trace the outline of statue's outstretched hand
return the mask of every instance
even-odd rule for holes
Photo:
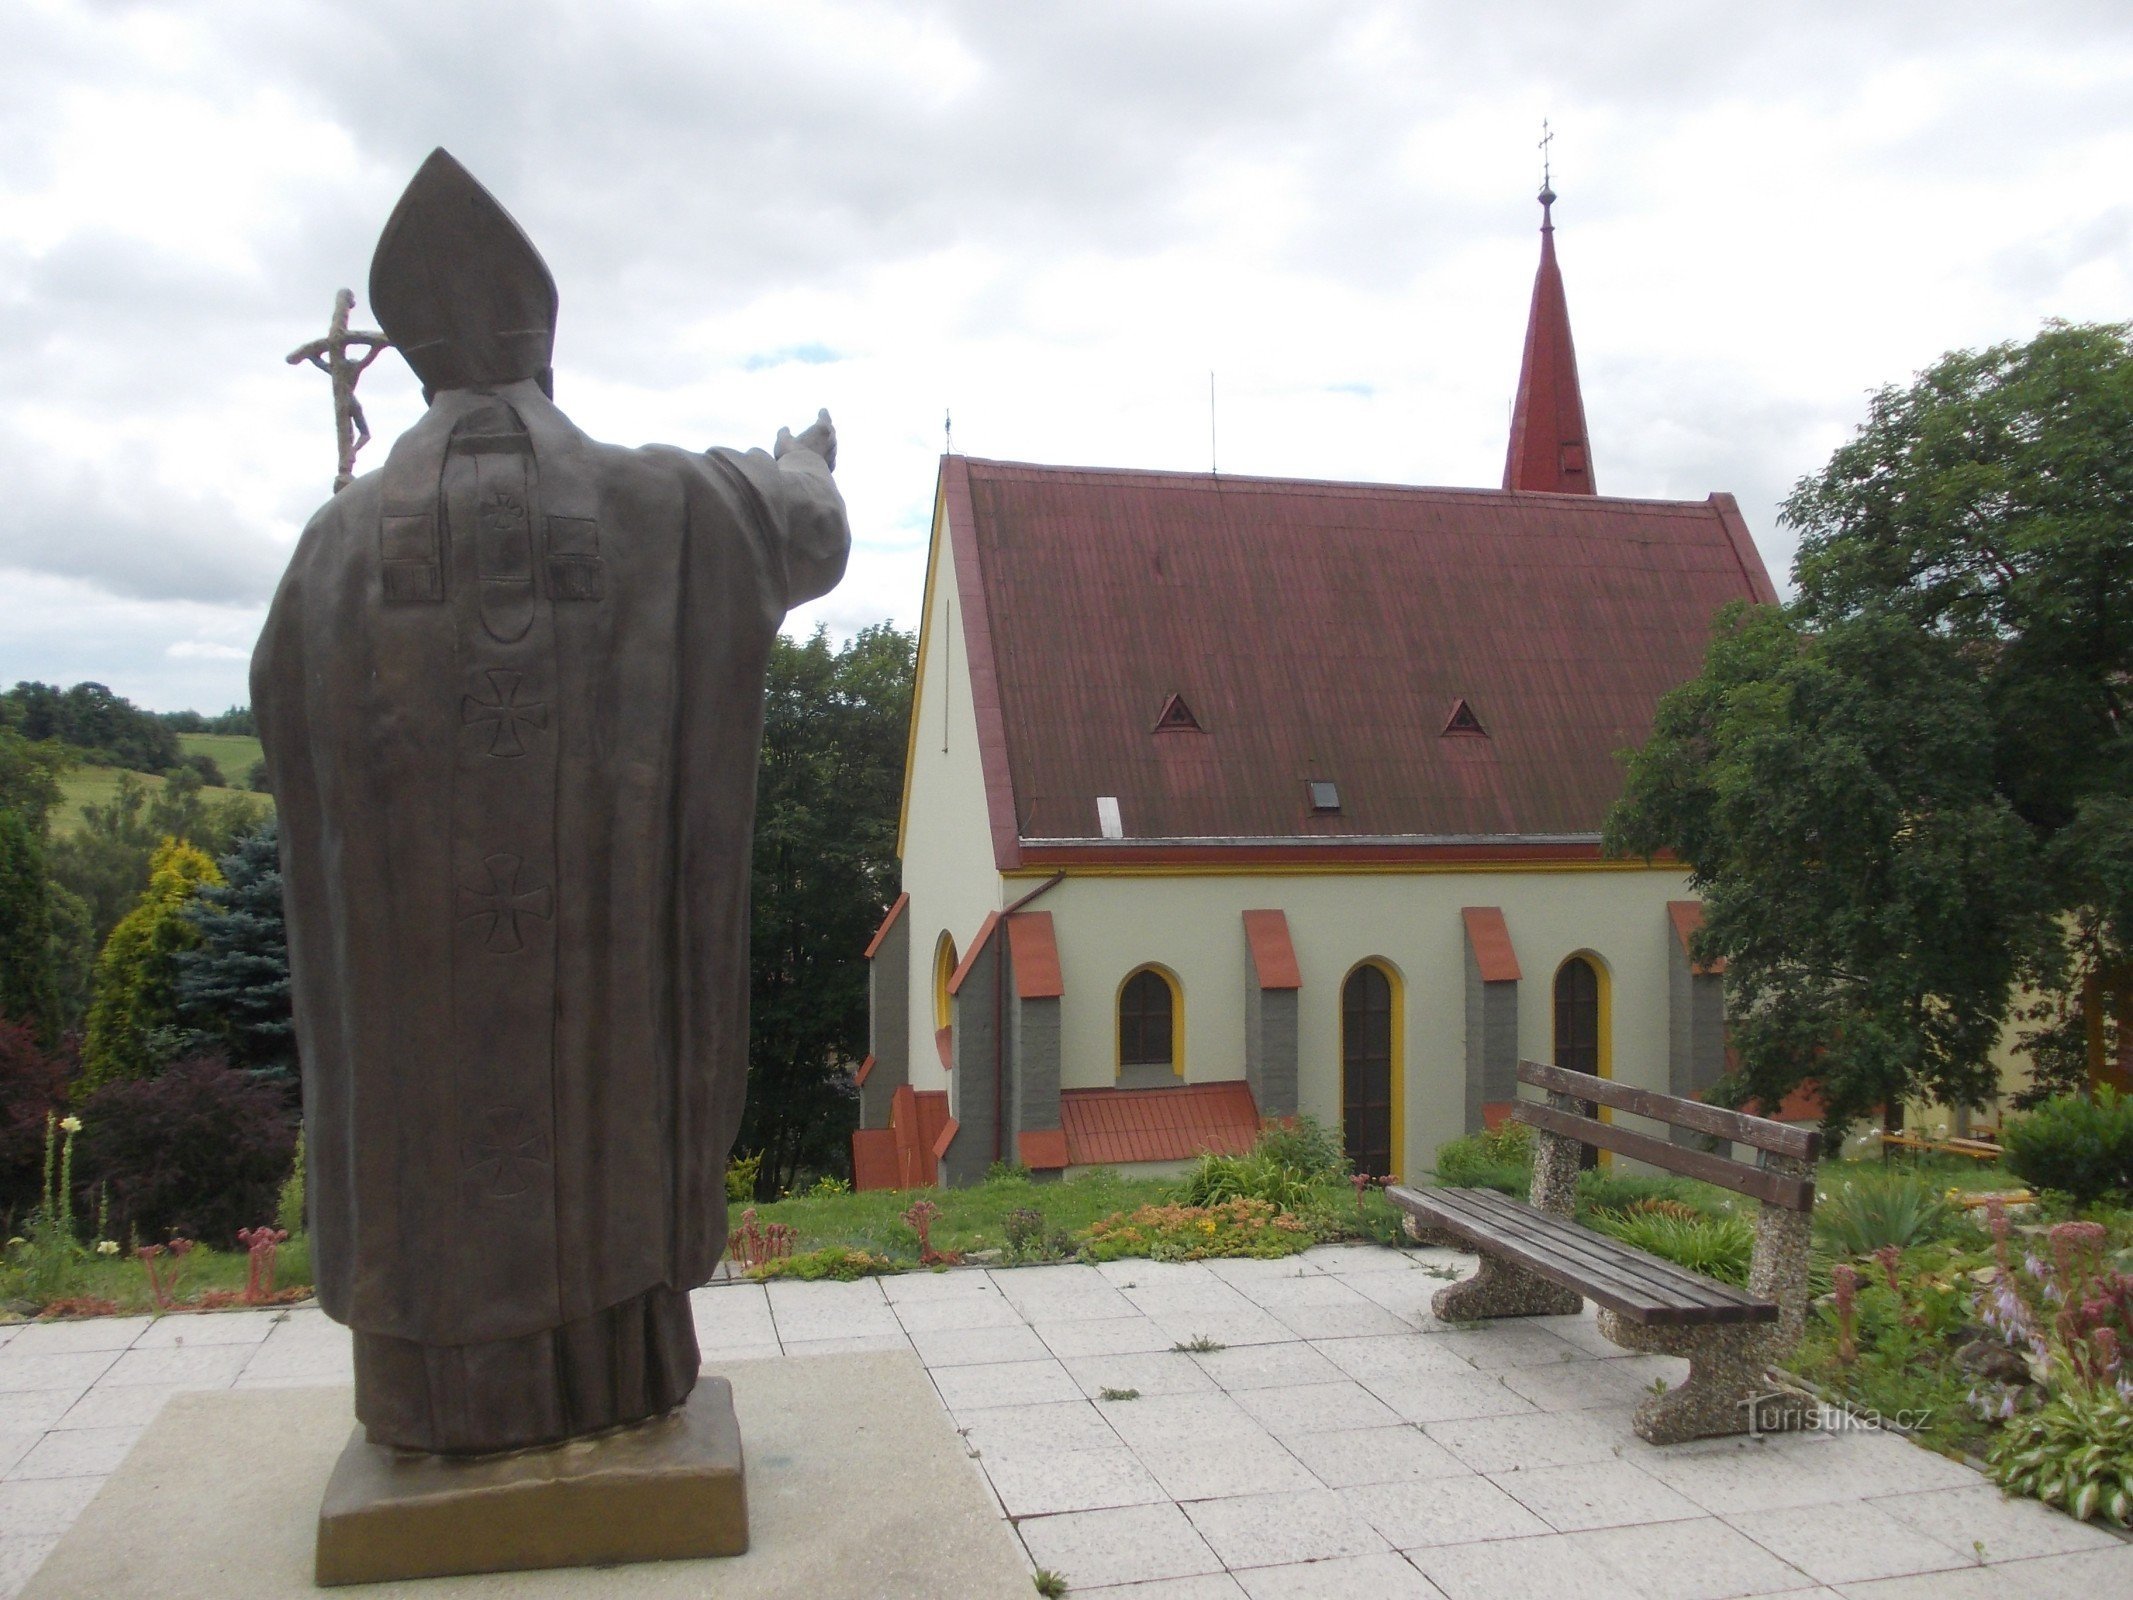
[[[781,458],[795,447],[805,448],[820,456],[830,469],[834,470],[836,463],[837,435],[827,409],[818,411],[817,420],[796,437],[788,429],[780,428],[774,447],[774,456]]]

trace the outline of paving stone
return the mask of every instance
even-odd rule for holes
[[[1172,1445],[1242,1438],[1271,1438],[1267,1431],[1228,1394],[1217,1391],[1141,1397],[1135,1401],[1103,1403],[1100,1408],[1104,1417],[1127,1443],[1136,1446],[1145,1443]]]
[[[902,1352],[911,1348],[910,1339],[900,1331],[893,1331],[807,1339],[786,1338],[781,1347],[786,1356],[799,1358],[843,1355]]]
[[[1633,1456],[1641,1469],[1709,1511],[1732,1519],[1739,1515],[1836,1504],[1848,1498],[1843,1488],[1804,1469],[1796,1458],[1758,1446],[1735,1450],[1673,1456],[1665,1452]]]
[[[1012,1327],[957,1329],[912,1334],[910,1342],[922,1361],[930,1368],[1050,1359],[1052,1353],[1030,1328],[1018,1323]]]
[[[120,1354],[99,1381],[104,1384],[122,1386],[139,1383],[166,1385],[174,1384],[193,1389],[229,1387],[266,1345],[208,1345],[129,1350]]]
[[[1804,1468],[1832,1487],[1832,1498],[1867,1498],[1880,1495],[1977,1486],[1983,1481],[1973,1468],[1916,1445],[1896,1434],[1870,1430],[1774,1436],[1765,1441],[1772,1451]]]
[[[1318,1245],[1304,1252],[1301,1258],[1320,1271],[1342,1275],[1363,1275],[1412,1270],[1424,1258],[1434,1259],[1438,1253],[1431,1251],[1410,1251],[1382,1245]]]
[[[1535,1409],[1528,1400],[1505,1387],[1493,1373],[1432,1373],[1404,1379],[1379,1378],[1368,1381],[1369,1390],[1406,1421],[1424,1423],[1533,1413]]]
[[[1403,1557],[1395,1553],[1379,1553],[1282,1566],[1259,1568],[1236,1574],[1250,1600],[1439,1600],[1440,1592]]]
[[[1624,1588],[1653,1600],[1732,1600],[1812,1587],[1812,1579],[1717,1519],[1700,1519],[1611,1528],[1566,1535],[1574,1549],[1623,1577]]]
[[[1167,1311],[1146,1305],[1142,1308],[1177,1342],[1190,1344],[1207,1339],[1226,1347],[1294,1342],[1299,1336],[1277,1318],[1245,1301],[1240,1308],[1197,1311]]]
[[[1724,1519],[1741,1532],[1794,1567],[1827,1584],[1850,1583],[1904,1574],[1927,1573],[1977,1564],[1966,1543],[1960,1551],[1950,1542],[1963,1537],[1955,1526],[1943,1530],[1944,1539],[1913,1527],[1868,1502],[1739,1512]]]
[[[1268,1308],[1268,1313],[1299,1337],[1315,1340],[1345,1339],[1359,1337],[1397,1335],[1414,1331],[1412,1325],[1396,1314],[1358,1296],[1356,1304],[1284,1305]]]
[[[1293,1271],[1282,1275],[1266,1274],[1224,1280],[1253,1303],[1270,1311],[1289,1307],[1368,1307],[1374,1304],[1342,1280],[1322,1273],[1310,1272],[1300,1275]]]
[[[1153,1288],[1159,1285],[1172,1288],[1221,1282],[1204,1262],[1161,1262],[1144,1259],[1126,1259],[1096,1264],[1095,1270],[1114,1287],[1122,1291]]]
[[[2133,1545],[2114,1541],[2115,1548],[2011,1561],[1953,1571],[1915,1575],[1844,1585],[1844,1600],[2115,1600],[2133,1590]]]
[[[1133,1454],[1121,1444],[1102,1449],[1059,1452],[998,1452],[981,1455],[980,1463],[1009,1516],[1015,1518],[1143,1504],[1169,1503],[1169,1496]]]
[[[1147,1317],[1135,1313],[1125,1317],[1033,1323],[1037,1332],[1054,1355],[1063,1359],[1086,1356],[1169,1352],[1174,1341],[1160,1326]]]
[[[0,1432],[0,1477],[5,1477],[10,1469],[47,1436],[44,1431],[17,1431],[13,1432]]]
[[[1294,1255],[1276,1258],[1239,1257],[1211,1259],[1204,1264],[1210,1274],[1234,1286],[1260,1281],[1274,1280],[1293,1282],[1303,1279],[1323,1277],[1325,1273],[1307,1251]]]
[[[88,1384],[84,1382],[61,1388],[0,1392],[0,1431],[40,1433],[51,1427],[85,1394],[91,1392]]]
[[[122,1350],[131,1346],[150,1325],[151,1318],[140,1316],[34,1322],[19,1326],[16,1337],[5,1348],[5,1357]]]
[[[1607,1569],[1596,1571],[1592,1559],[1571,1545],[1570,1536],[1552,1534],[1538,1537],[1430,1546],[1406,1552],[1414,1566],[1450,1600],[1598,1600],[1636,1594]]]
[[[1098,1266],[1073,1262],[1065,1262],[1013,1268],[994,1268],[988,1276],[996,1289],[1018,1304],[1028,1298],[1082,1292],[1099,1294],[1116,1291],[1114,1285]]]
[[[759,1344],[717,1345],[707,1346],[699,1342],[700,1371],[716,1373],[723,1367],[736,1362],[764,1359],[777,1359],[785,1353],[782,1346],[774,1342]]]
[[[1275,1435],[1282,1438],[1327,1431],[1396,1425],[1400,1418],[1362,1386],[1349,1379],[1333,1383],[1263,1387],[1241,1390],[1236,1395],[1239,1404]]]
[[[1418,1483],[1405,1481],[1363,1485],[1338,1491],[1349,1505],[1397,1549],[1405,1550],[1484,1539],[1513,1541],[1549,1532],[1547,1523],[1490,1481],[1470,1474]]]
[[[923,1270],[893,1274],[870,1280],[878,1286],[882,1297],[889,1303],[898,1306],[970,1295],[993,1296],[1000,1292],[990,1273],[983,1269]]]
[[[1234,1390],[1338,1381],[1346,1375],[1309,1344],[1292,1339],[1282,1343],[1247,1346],[1194,1354],[1190,1357],[1223,1389]]]
[[[698,1290],[691,1295],[691,1309],[699,1347],[777,1345],[778,1339],[766,1289],[757,1285],[736,1285]]]
[[[1386,1540],[1339,1495],[1327,1489],[1311,1489],[1198,1500],[1184,1507],[1202,1536],[1230,1570],[1316,1561],[1386,1551]]]
[[[1528,1319],[1502,1319],[1492,1324],[1466,1325],[1456,1328],[1440,1326],[1424,1335],[1469,1363],[1472,1367],[1486,1371],[1524,1365],[1561,1363],[1567,1352],[1575,1358],[1579,1350],[1548,1330],[1529,1325]]]
[[[183,1313],[162,1316],[149,1323],[131,1347],[144,1349],[183,1346],[258,1344],[267,1338],[287,1313],[277,1310],[250,1310],[207,1313]]]
[[[1408,1425],[1307,1433],[1283,1439],[1284,1446],[1330,1489],[1367,1484],[1404,1482],[1470,1475],[1471,1469],[1419,1429]]]
[[[1062,1574],[1074,1589],[1221,1572],[1223,1565],[1177,1505],[1161,1504],[1029,1518],[1016,1526],[1035,1565]]]
[[[989,1291],[983,1294],[965,1294],[898,1304],[891,1308],[904,1330],[911,1333],[988,1328],[1025,1328],[1026,1324],[1020,1312],[997,1292]]]
[[[20,1340],[0,1352],[0,1394],[72,1388],[78,1390],[101,1378],[123,1352],[119,1350],[94,1350],[39,1355],[20,1351]]]
[[[1429,1424],[1426,1432],[1475,1472],[1487,1473],[1618,1459],[1623,1450],[1617,1430],[1601,1426],[1593,1420],[1602,1414],[1589,1412],[1553,1414],[1530,1411],[1519,1415],[1459,1419]]]
[[[1445,1372],[1466,1374],[1476,1371],[1468,1362],[1436,1340],[1409,1330],[1392,1335],[1333,1338],[1313,1341],[1313,1348],[1351,1377],[1366,1382],[1379,1378],[1404,1379]]]
[[[1081,1390],[1059,1362],[1047,1359],[946,1368],[933,1372],[933,1380],[947,1407],[956,1412],[990,1407],[1028,1405],[1083,1398]]]
[[[238,1381],[240,1388],[268,1382],[306,1381],[313,1383],[353,1384],[352,1334],[317,1311],[298,1311],[275,1328],[255,1350]]]
[[[1318,1489],[1318,1481],[1297,1457],[1264,1431],[1212,1440],[1159,1440],[1134,1443],[1134,1453],[1173,1499],[1183,1502],[1278,1492],[1296,1492]]]
[[[1155,1353],[1076,1357],[1061,1363],[1087,1396],[1093,1399],[1104,1389],[1135,1390],[1144,1398],[1175,1394],[1215,1392],[1218,1386],[1196,1362],[1167,1350]]]
[[[1586,1354],[1599,1359],[1633,1358],[1635,1353],[1609,1339],[1600,1331],[1593,1306],[1589,1301],[1583,1311],[1574,1315],[1531,1318],[1531,1326],[1547,1331]]]
[[[1213,1573],[1191,1577],[1159,1580],[1148,1583],[1106,1587],[1090,1590],[1075,1588],[1072,1592],[1074,1600],[1250,1600],[1243,1588],[1228,1573]]]
[[[1629,1462],[1611,1461],[1514,1471],[1495,1475],[1490,1479],[1560,1533],[1703,1517],[1702,1508]]]
[[[1504,1385],[1545,1410],[1558,1411],[1620,1406],[1637,1403],[1654,1392],[1654,1382],[1663,1379],[1671,1389],[1686,1382],[1687,1361],[1657,1356],[1612,1362],[1580,1357],[1553,1365],[1534,1365],[1502,1369],[1499,1375]]]
[[[145,1429],[138,1427],[105,1427],[50,1431],[5,1472],[8,1481],[89,1476],[99,1479],[116,1470]]]
[[[956,1411],[955,1418],[968,1446],[980,1452],[1038,1450],[1069,1451],[1108,1448],[1120,1444],[1120,1438],[1094,1404],[1081,1400],[1067,1402]]]
[[[10,1600],[22,1589],[57,1544],[59,1535],[19,1536],[10,1535],[0,1536],[0,1596]]]
[[[10,1536],[52,1536],[65,1533],[103,1484],[101,1477],[63,1477],[0,1482],[0,1527]]]
[[[2081,1522],[2033,1500],[2006,1498],[1995,1484],[1978,1480],[1969,1486],[1876,1498],[1870,1504],[1928,1536],[1953,1537],[1982,1544],[1982,1559],[1993,1562],[2111,1547],[2121,1542],[2102,1528]]]
[[[1343,1277],[1340,1281],[1350,1286],[1360,1295],[1417,1330],[1440,1328],[1431,1309],[1434,1296],[1453,1281],[1422,1271]]]

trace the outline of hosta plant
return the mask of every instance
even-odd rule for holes
[[[2008,1491],[2035,1497],[2084,1521],[2101,1519],[2121,1526],[2133,1526],[2133,1402],[2115,1384],[2071,1385],[2059,1390],[2039,1411],[2012,1418],[1990,1448],[1987,1461],[1994,1478]]]

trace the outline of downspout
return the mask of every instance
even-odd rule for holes
[[[997,931],[1002,945],[996,953],[995,1005],[994,1010],[996,1113],[995,1117],[994,1162],[1005,1160],[1005,1103],[1007,1088],[1005,1022],[1005,992],[1009,947],[1008,921],[1013,914],[1060,883],[1066,875],[1062,870],[1010,904],[1000,914]]]

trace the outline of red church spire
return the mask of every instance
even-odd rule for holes
[[[1587,494],[1595,493],[1582,401],[1563,285],[1554,250],[1551,209],[1556,196],[1545,180],[1538,198],[1543,208],[1541,259],[1534,286],[1504,475],[1504,489]]]

